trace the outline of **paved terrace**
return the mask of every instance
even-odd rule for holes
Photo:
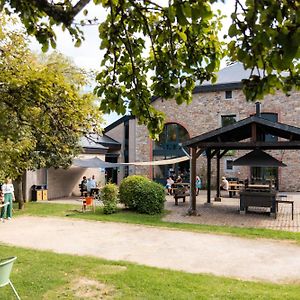
[[[222,197],[222,202],[214,202],[212,198],[210,206],[206,202],[206,191],[201,191],[197,199],[197,208],[199,215],[197,216],[188,216],[187,211],[189,207],[189,197],[184,204],[180,198],[179,201],[179,205],[175,206],[173,196],[166,196],[167,200],[165,207],[170,212],[164,219],[165,221],[197,224],[218,225],[245,227],[267,228],[270,229],[291,231],[296,232],[300,232],[300,193],[284,193],[288,195],[287,200],[291,200],[294,201],[294,220],[292,220],[292,208],[290,204],[279,204],[279,209],[276,220],[275,218],[269,216],[268,209],[262,208],[253,208],[245,215],[239,213],[239,197],[230,198],[228,196]],[[50,203],[74,203],[81,205],[80,198],[66,198],[66,199],[46,201]],[[215,195],[214,190],[211,195]],[[227,194],[223,192],[222,195]]]
[[[290,204],[279,204],[279,208],[276,219],[269,216],[268,209],[264,208],[253,208],[246,214],[239,214],[239,197],[229,198],[228,193],[223,191],[221,195],[227,194],[224,198],[223,196],[221,202],[216,202],[212,199],[210,204],[206,204],[206,191],[201,191],[197,199],[197,210],[199,214],[198,216],[187,216],[186,212],[187,212],[189,205],[189,201],[183,203],[180,198],[178,207],[174,205],[174,200],[172,196],[167,196],[166,209],[172,212],[164,218],[165,221],[213,225],[220,225],[244,227],[266,228],[270,229],[291,231],[296,232],[300,232],[300,193],[283,193],[287,195],[287,200],[294,201],[294,220],[292,220],[292,208]],[[213,190],[212,195],[217,194]]]

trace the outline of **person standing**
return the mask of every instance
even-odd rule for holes
[[[94,195],[95,192],[97,194],[99,190],[97,187],[97,183],[96,182],[94,174],[91,179],[90,177],[87,182],[87,191],[91,197],[92,196]]]
[[[84,196],[84,192],[86,195],[87,191],[87,180],[86,176],[83,176],[83,178],[81,182],[80,187],[81,197],[82,197]]]
[[[12,217],[12,209],[13,201],[15,200],[14,191],[14,187],[11,180],[12,179],[6,178],[5,182],[2,186],[1,188],[4,198],[4,206],[1,211],[1,220],[3,223],[5,216],[9,221]]]
[[[196,195],[199,195],[199,193],[202,187],[202,183],[200,177],[198,176],[196,176]]]

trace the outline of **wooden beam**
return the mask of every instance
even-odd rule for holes
[[[209,149],[211,148],[207,149],[207,203],[210,203],[211,201],[211,149]]]
[[[211,154],[211,158],[212,158],[219,152],[218,148],[217,150],[214,150]]]
[[[221,155],[220,150],[217,154],[217,170],[216,187],[217,190],[216,199],[214,200],[219,201],[221,200],[220,193],[220,163]]]
[[[226,150],[222,151],[224,152],[220,152],[219,156],[220,160],[229,150],[230,149]]]
[[[196,205],[196,166],[197,156],[196,149],[194,148],[192,148],[191,155],[191,162],[190,169],[191,167],[190,173],[191,171],[190,182],[190,206],[188,212],[189,215],[195,215],[197,214]]]
[[[197,153],[196,151],[196,158],[197,158],[206,150],[204,149],[199,149]]]
[[[266,142],[260,142],[256,141],[258,142],[224,142],[220,143],[216,142],[202,142],[199,145],[200,148],[207,148],[223,150],[252,150],[256,148],[265,149],[280,149],[291,149],[289,150],[296,149],[294,150],[300,149],[300,141],[288,141]]]
[[[257,128],[256,123],[252,123],[251,126],[251,140],[252,142],[256,142],[257,140]]]

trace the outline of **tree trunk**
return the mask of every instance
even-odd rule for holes
[[[22,180],[23,176],[21,175],[17,177],[16,181],[17,187],[15,192],[15,196],[18,201],[19,205],[19,209],[23,209],[24,207],[24,203],[23,188],[23,184]]]

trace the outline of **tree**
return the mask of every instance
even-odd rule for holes
[[[91,132],[100,132],[101,120],[101,114],[95,105],[95,99],[91,93],[82,94],[81,89],[87,82],[87,76],[83,71],[77,68],[66,58],[59,54],[55,53],[49,56],[37,57],[28,50],[24,34],[19,31],[9,31],[5,25],[6,21],[3,16],[0,20],[0,115],[1,119],[0,134],[0,168],[2,176],[9,176],[21,182],[22,175],[27,169],[35,170],[41,168],[56,167],[66,167],[70,164],[73,157],[80,152],[79,138]]]
[[[196,81],[200,84],[205,80],[215,81],[215,73],[219,67],[220,61],[226,53],[227,47],[222,47],[222,43],[218,40],[217,33],[221,25],[221,17],[213,13],[211,5],[218,0],[169,0],[166,6],[159,5],[160,1],[112,0],[94,0],[95,5],[102,5],[108,13],[107,18],[99,27],[101,42],[101,48],[106,50],[101,71],[97,77],[98,85],[95,91],[102,99],[101,109],[106,112],[113,110],[124,114],[128,101],[132,113],[137,116],[140,122],[147,125],[152,137],[156,137],[163,127],[164,116],[151,106],[151,97],[158,96],[166,99],[175,98],[178,104],[191,101],[192,92]],[[228,45],[230,60],[242,62],[245,67],[253,70],[249,79],[244,81],[244,90],[248,100],[261,99],[267,93],[273,92],[278,89],[288,92],[295,88],[299,88],[300,2],[292,0],[246,0],[244,5],[241,0],[235,0],[236,7],[228,34],[231,39]],[[18,13],[29,34],[35,35],[45,51],[50,45],[55,48],[55,34],[52,26],[61,24],[75,38],[75,45],[79,46],[83,39],[80,24],[84,24],[84,19],[79,23],[74,22],[75,17],[81,11],[87,14],[86,6],[91,0],[78,0],[75,5],[72,0],[56,1],[38,0],[30,1],[0,0],[1,6],[10,5],[5,9]],[[145,53],[145,43],[146,37],[150,42],[149,52]],[[147,80],[152,73],[151,81]]]

